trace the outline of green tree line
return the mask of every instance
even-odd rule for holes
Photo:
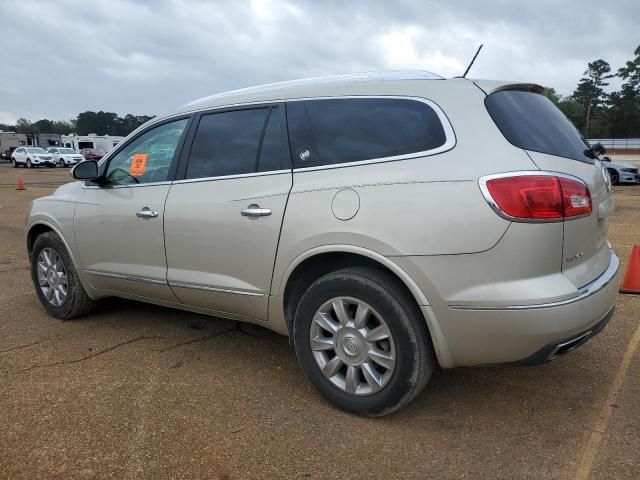
[[[547,88],[547,95],[587,138],[640,138],[640,44],[634,51],[634,58],[628,61],[614,73],[609,63],[601,59],[588,63],[587,68],[573,93],[565,97],[558,95],[553,88]],[[618,76],[623,81],[620,90],[609,92],[605,91],[610,79]]]
[[[18,119],[15,125],[6,125],[0,124],[0,130],[9,131],[14,131],[18,133],[55,133],[65,135],[71,133],[76,133],[80,135],[86,135],[90,133],[101,135],[126,136],[142,124],[153,118],[152,116],[142,115],[137,116],[130,114],[120,117],[116,113],[100,111],[98,112],[87,111],[79,114],[76,118],[69,121],[54,121],[46,119],[42,119],[32,123],[28,120],[24,118]]]

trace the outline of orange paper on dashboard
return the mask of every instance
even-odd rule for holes
[[[135,177],[143,175],[145,168],[147,160],[148,155],[145,153],[138,153],[134,154],[132,163],[130,167],[130,175]]]

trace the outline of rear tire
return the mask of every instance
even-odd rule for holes
[[[32,279],[38,298],[49,315],[64,320],[76,318],[87,314],[94,308],[95,303],[87,294],[80,281],[70,256],[64,244],[57,234],[53,232],[48,232],[36,237],[31,257],[31,269]],[[62,283],[66,283],[66,288],[59,288]]]
[[[611,181],[612,185],[618,185],[619,183],[619,176],[617,171],[613,169],[608,169],[608,171]]]
[[[327,400],[339,408],[363,416],[382,416],[396,411],[411,401],[423,389],[435,368],[435,358],[425,320],[414,300],[390,273],[373,268],[351,267],[330,273],[315,281],[303,295],[296,310],[293,327],[293,341],[299,362],[308,379]],[[360,308],[367,313],[358,320]]]

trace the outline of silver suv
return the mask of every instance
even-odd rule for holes
[[[571,124],[533,84],[441,78],[424,72],[381,72],[280,83],[225,93],[198,100],[142,126],[99,162],[83,161],[71,172],[77,181],[62,186],[53,195],[33,201],[27,216],[27,245],[36,292],[48,313],[64,320],[88,313],[100,297],[117,296],[258,324],[290,337],[303,370],[321,394],[342,409],[368,416],[385,415],[408,403],[421,391],[435,368],[495,364],[540,364],[575,349],[603,328],[612,315],[618,288],[618,259],[607,243],[607,227],[614,205],[609,177],[594,152]]]

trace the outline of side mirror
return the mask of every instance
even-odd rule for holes
[[[602,154],[606,153],[606,149],[604,147],[601,143],[596,143],[596,144],[592,146],[592,149],[595,154],[599,156],[600,155],[604,155]]]
[[[99,177],[98,167],[98,163],[94,160],[86,160],[77,164],[71,171],[71,175],[74,179],[79,180],[87,181],[94,180]]]

